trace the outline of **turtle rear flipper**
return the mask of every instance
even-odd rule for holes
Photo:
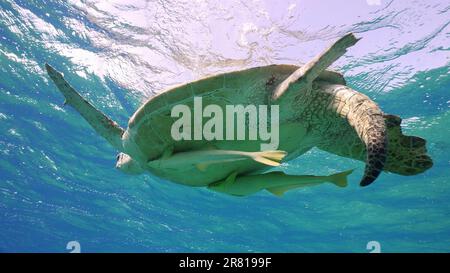
[[[402,175],[413,175],[421,173],[432,167],[433,163],[432,159],[427,154],[426,145],[426,141],[420,137],[404,135],[401,129],[401,118],[396,115],[383,115],[386,124],[387,140],[386,162],[382,170]],[[333,140],[321,143],[316,147],[322,150],[338,155],[363,161],[366,159],[366,147],[354,132],[351,132],[348,127],[342,125],[334,128],[340,128],[339,132],[334,132],[332,136]]]
[[[388,151],[385,169],[387,171],[403,175],[415,175],[425,171],[433,166],[433,161],[427,154],[426,143],[425,139],[415,136],[407,136],[403,134],[400,126],[401,118],[394,115],[384,115],[388,134]]]

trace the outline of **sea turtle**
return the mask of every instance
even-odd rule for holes
[[[425,140],[419,137],[402,135],[400,126],[401,120],[398,116],[384,114],[370,98],[348,87],[342,74],[326,69],[359,40],[351,33],[339,39],[326,50],[305,65],[271,65],[226,73],[209,77],[175,87],[149,99],[131,117],[126,130],[94,107],[69,85],[58,71],[46,64],[48,74],[65,97],[65,102],[75,108],[89,123],[93,128],[119,151],[116,167],[127,173],[138,174],[147,171],[174,182],[192,186],[209,186],[216,190],[218,181],[228,181],[232,178],[256,174],[260,176],[267,168],[297,157],[314,147],[342,156],[366,161],[365,173],[359,185],[366,186],[373,182],[383,170],[404,175],[413,175],[423,172],[432,166],[432,160],[426,153]],[[220,139],[200,140],[174,140],[171,129],[176,119],[172,114],[172,109],[177,105],[185,105],[190,109],[194,109],[195,99],[201,97],[203,105],[216,105],[223,110],[229,105],[267,105],[271,108],[279,106],[279,119],[271,122],[279,125],[279,145],[277,150],[260,151],[261,140],[224,140]],[[204,125],[207,119],[200,117],[200,123]],[[277,180],[271,173],[270,178]]]

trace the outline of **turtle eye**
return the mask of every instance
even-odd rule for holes
[[[119,153],[116,157],[116,161],[118,161],[120,159],[120,155]]]

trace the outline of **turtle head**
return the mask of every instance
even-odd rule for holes
[[[116,158],[116,168],[127,174],[141,174],[145,171],[144,170],[137,161],[132,158],[128,155],[124,153],[119,153]]]

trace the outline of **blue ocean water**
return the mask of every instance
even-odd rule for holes
[[[351,1],[259,1],[100,1],[94,0],[72,1],[0,1],[0,252],[68,252],[65,247],[70,240],[80,242],[82,252],[366,252],[368,241],[379,241],[382,252],[450,252],[450,136],[449,132],[450,120],[450,1],[355,0]],[[350,179],[350,186],[344,189],[326,185],[292,191],[280,199],[264,192],[242,199],[200,189],[177,185],[151,175],[127,176],[114,168],[116,151],[97,135],[73,109],[62,106],[63,99],[45,73],[43,63],[48,62],[64,73],[69,82],[95,105],[123,126],[142,101],[169,86],[215,73],[274,63],[297,63],[307,61],[338,37],[351,31],[363,39],[334,65],[344,74],[350,86],[374,99],[385,112],[402,116],[404,132],[427,139],[429,153],[435,162],[433,168],[420,175],[408,177],[385,173],[370,187],[362,188],[357,185],[363,169],[363,163],[329,154],[315,149],[283,166],[287,172],[302,174],[325,174],[357,167]]]

